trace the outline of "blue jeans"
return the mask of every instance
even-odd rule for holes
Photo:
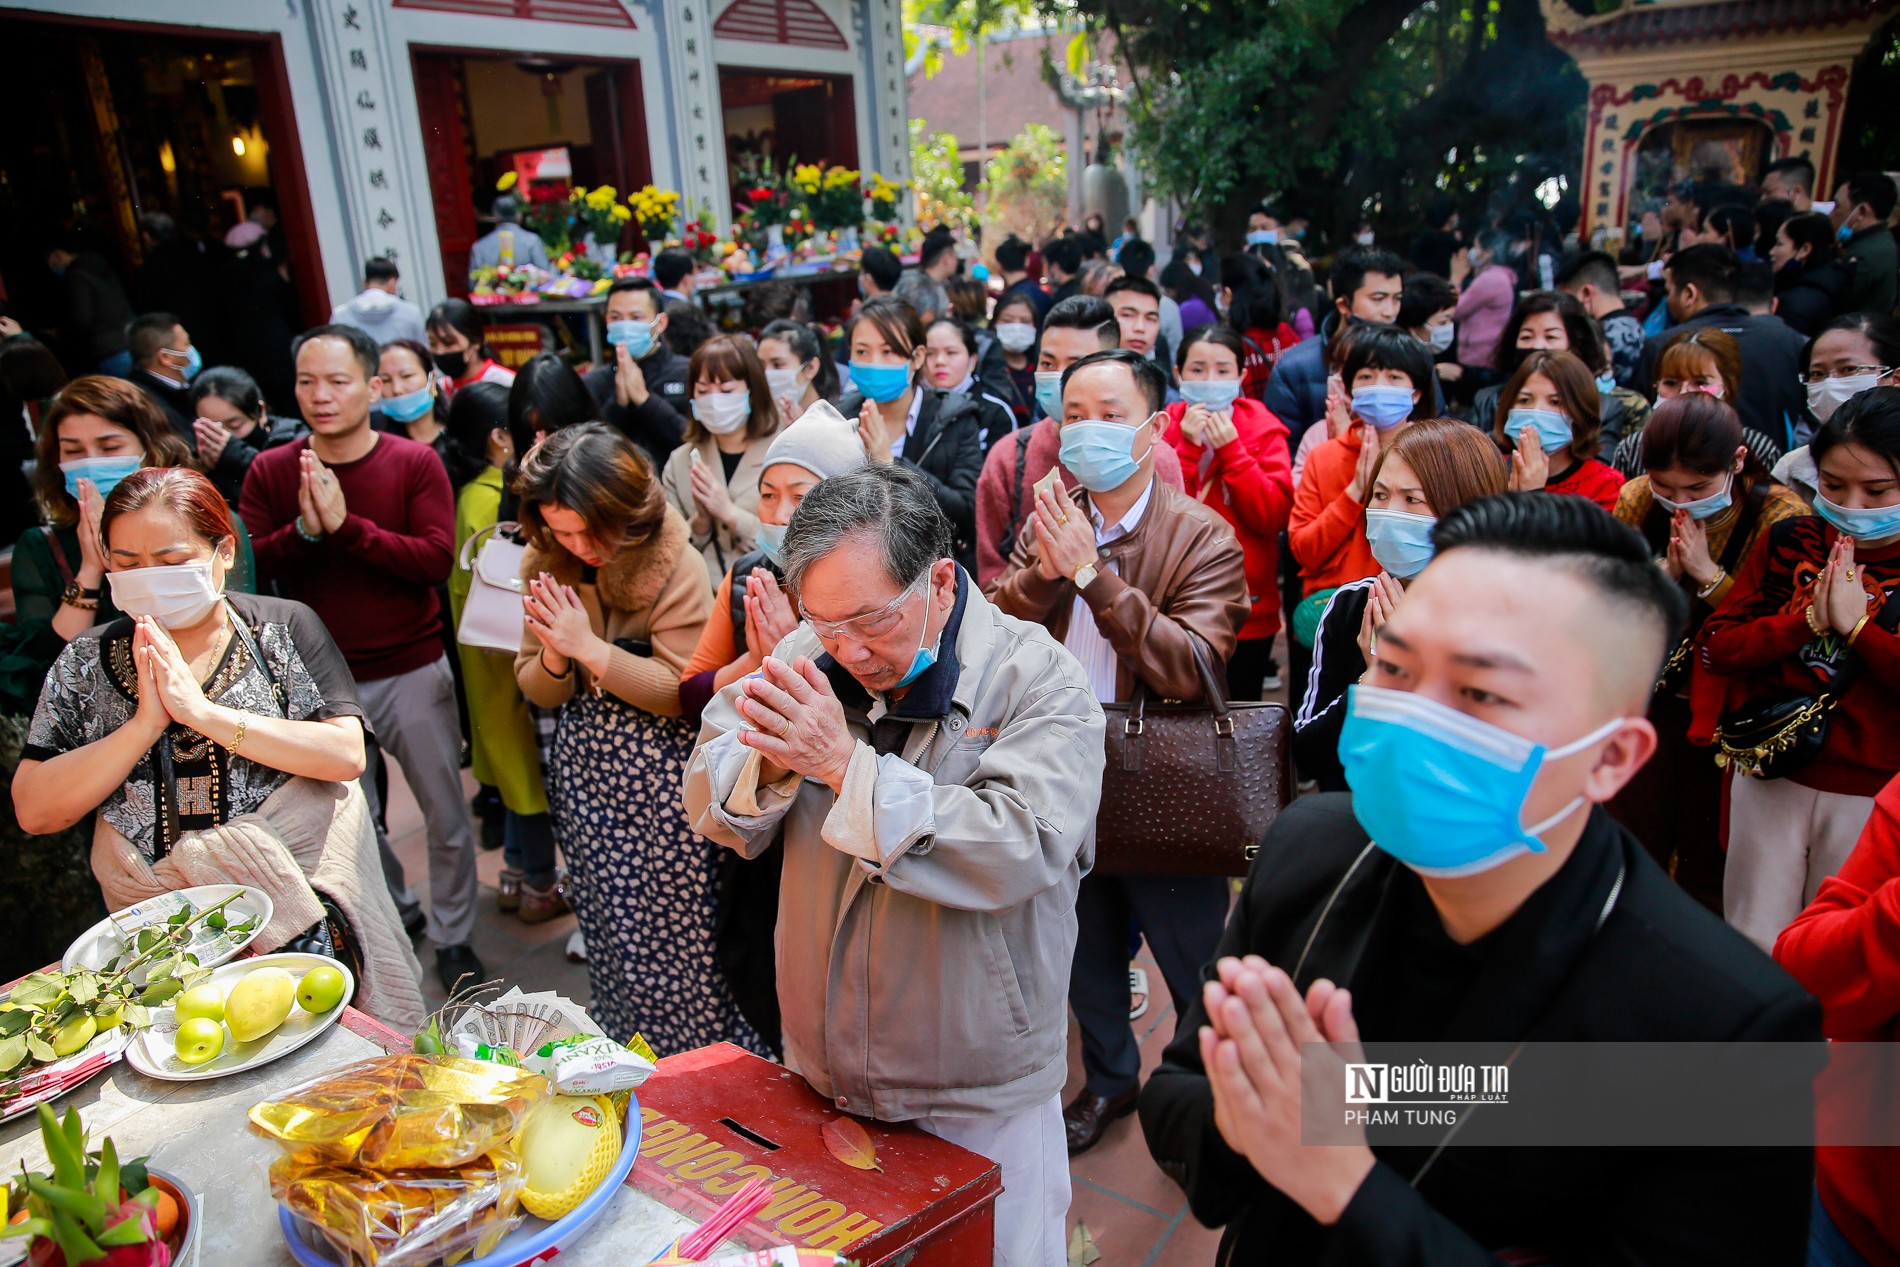
[[[1813,1200],[1808,1247],[1807,1267],[1869,1267],[1867,1261],[1850,1243],[1828,1213],[1817,1191]]]
[[[506,866],[523,871],[526,884],[543,890],[553,883],[556,877],[555,844],[551,815],[545,812],[532,815],[523,815],[507,810],[505,817],[503,853]]]

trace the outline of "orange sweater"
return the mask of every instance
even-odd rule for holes
[[[1364,529],[1364,504],[1346,494],[1360,455],[1360,426],[1354,426],[1342,436],[1324,440],[1308,456],[1300,482],[1295,490],[1289,526],[1289,543],[1302,572],[1302,593],[1306,595],[1377,575],[1380,569],[1367,544]]]

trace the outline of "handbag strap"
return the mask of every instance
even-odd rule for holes
[[[65,555],[55,529],[49,525],[40,525],[39,530],[42,534],[65,585],[70,586],[75,582],[76,574],[70,562]]]
[[[1034,423],[1019,429],[1015,434],[1016,454],[1014,489],[1009,516],[1004,534],[999,544],[999,550],[1006,560],[1014,548],[1018,531],[1023,522],[1023,498],[1026,468],[1026,457],[1030,442],[1030,433]]]
[[[464,541],[458,560],[458,567],[464,571],[473,571],[474,560],[478,557],[480,547],[489,537],[500,534],[511,537],[520,528],[516,522],[499,521],[476,530]]]
[[[1199,635],[1190,630],[1184,629],[1204,690],[1206,706],[1210,714],[1217,747],[1218,767],[1221,773],[1232,773],[1238,766],[1238,745],[1234,731],[1234,724],[1224,685],[1213,669],[1211,652]],[[1123,727],[1122,768],[1127,773],[1137,773],[1141,770],[1146,704],[1153,692],[1137,672],[1134,691]]]

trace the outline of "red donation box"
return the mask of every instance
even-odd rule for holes
[[[643,1117],[642,1141],[630,1183],[680,1213],[701,1222],[729,1197],[759,1177],[772,1181],[773,1199],[731,1239],[755,1250],[779,1243],[839,1252],[868,1266],[907,1264],[913,1267],[972,1267],[992,1260],[994,1203],[1001,1190],[1000,1169],[994,1162],[910,1126],[856,1119],[874,1143],[877,1170],[859,1170],[833,1157],[822,1129],[841,1114],[794,1072],[729,1044],[717,1044],[665,1058],[637,1094]]]

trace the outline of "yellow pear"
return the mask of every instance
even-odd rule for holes
[[[622,1143],[622,1125],[612,1105],[604,1096],[556,1095],[533,1110],[518,1141],[525,1181],[520,1203],[532,1214],[552,1221],[568,1214],[598,1187],[619,1156]]]
[[[289,1014],[296,991],[296,979],[282,968],[268,967],[252,971],[238,981],[225,1001],[225,1020],[237,1042],[248,1042],[267,1036],[278,1028]]]

